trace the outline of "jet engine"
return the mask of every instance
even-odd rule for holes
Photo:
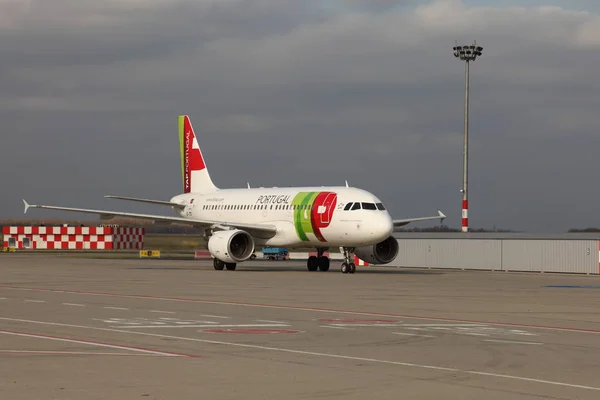
[[[374,245],[358,247],[354,249],[354,254],[361,259],[371,264],[386,264],[392,262],[396,257],[399,251],[399,246],[397,241],[392,235],[385,240]]]
[[[235,230],[216,231],[209,239],[208,244],[208,249],[215,258],[227,263],[236,263],[244,261],[251,257],[254,252],[255,244],[251,235],[244,231],[235,229]]]

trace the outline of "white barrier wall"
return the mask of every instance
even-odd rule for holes
[[[399,254],[389,266],[406,267],[419,267],[513,271],[550,272],[600,274],[600,234],[571,234],[538,236],[518,234],[477,234],[453,233],[447,234],[417,233],[396,234],[399,246]]]

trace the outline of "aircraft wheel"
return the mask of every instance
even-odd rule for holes
[[[236,263],[225,263],[225,266],[227,270],[234,271],[236,268]]]
[[[214,258],[213,261],[213,265],[215,270],[223,270],[225,266],[225,263],[222,261],[216,258]]]
[[[341,272],[345,274],[348,273],[349,269],[349,267],[347,263],[345,262],[343,262],[341,266]]]
[[[319,266],[319,262],[317,257],[315,256],[310,256],[307,261],[307,267],[309,271],[315,271],[317,270]]]
[[[318,268],[322,271],[328,271],[330,267],[330,259],[327,257],[323,256],[318,258]]]
[[[356,267],[354,263],[350,263],[348,267],[348,273],[353,274],[356,272]]]

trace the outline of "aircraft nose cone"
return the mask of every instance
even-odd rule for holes
[[[379,218],[376,229],[376,235],[380,240],[384,240],[388,238],[393,232],[393,223],[391,217],[388,215],[381,215]]]
[[[384,224],[384,228],[387,236],[391,235],[393,232],[393,222],[390,216],[388,215],[386,215]]]

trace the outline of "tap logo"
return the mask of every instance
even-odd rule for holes
[[[322,230],[330,225],[337,201],[337,194],[333,192],[299,192],[292,201],[294,209],[294,223],[297,235],[303,241],[310,241],[308,235],[312,233],[320,242],[327,242],[326,238],[322,235]]]
[[[189,119],[186,115],[179,118],[179,129],[180,145],[181,161],[183,184],[185,193],[189,193],[191,190],[192,173],[195,171],[200,171],[206,168],[197,140]],[[203,178],[196,176],[201,180]]]
[[[190,164],[189,157],[190,159],[191,138],[191,135],[189,131],[186,132],[185,140],[184,167],[184,192],[189,194],[190,190],[190,172],[189,168]]]

